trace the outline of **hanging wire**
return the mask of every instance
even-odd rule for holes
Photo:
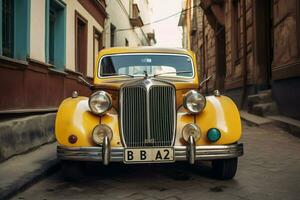
[[[179,12],[177,12],[173,14],[163,18],[156,20],[155,21],[144,24],[142,27],[137,27],[129,28],[119,29],[115,30],[115,32],[119,32],[124,31],[133,30],[137,28],[140,28],[154,24],[159,23],[163,21],[167,20],[178,15],[179,14],[186,12],[189,10],[199,7],[201,6],[199,5],[195,5],[195,6],[185,9]]]

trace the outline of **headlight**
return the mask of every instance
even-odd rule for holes
[[[185,141],[189,141],[188,140],[190,136],[193,136],[195,141],[199,140],[201,136],[201,131],[199,127],[195,124],[192,123],[190,124],[185,125],[182,131],[182,135]]]
[[[187,93],[186,94],[184,98],[184,102],[183,104],[184,106],[190,113],[195,114],[199,113],[205,108],[206,104],[206,99],[203,95],[198,92],[194,90],[192,90]]]
[[[101,115],[105,113],[107,111],[112,107],[112,101],[110,96],[107,92],[103,91],[97,91],[90,96],[89,101],[89,106],[91,110],[94,114]]]
[[[103,141],[106,136],[108,136],[109,140],[111,140],[113,136],[113,133],[110,127],[104,124],[99,124],[101,125],[98,125],[93,129],[92,136],[94,142],[99,145],[102,145]]]

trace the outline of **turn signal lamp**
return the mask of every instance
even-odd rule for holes
[[[70,135],[68,138],[69,143],[74,144],[76,143],[78,139],[76,135]]]

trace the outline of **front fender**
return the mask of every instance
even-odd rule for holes
[[[55,126],[55,132],[57,140],[60,145],[74,147],[82,147],[97,146],[92,140],[92,132],[95,126],[99,124],[105,124],[109,126],[112,130],[114,134],[111,143],[112,146],[121,146],[121,141],[119,132],[118,119],[118,115],[114,108],[109,111],[102,117],[95,115],[91,113],[88,104],[88,97],[79,97],[75,98],[68,98],[63,101],[59,107],[56,119]],[[75,135],[78,139],[75,144],[71,144],[68,140],[70,135]]]
[[[242,131],[241,121],[239,111],[237,107],[233,101],[229,97],[223,96],[207,96],[207,103],[205,109],[200,113],[196,115],[192,115],[188,114],[186,110],[182,108],[178,111],[177,120],[177,139],[176,143],[184,143],[182,137],[178,137],[178,133],[180,135],[185,124],[192,123],[196,123],[200,127],[202,134],[201,138],[195,143],[198,145],[221,144],[231,144],[236,142],[240,139]],[[217,142],[211,143],[207,138],[207,131],[212,128],[218,128],[221,133],[221,137]]]
[[[55,128],[55,132],[57,140],[60,145],[69,146],[94,146],[93,142],[91,138],[91,134],[93,129],[100,121],[100,117],[92,114],[89,110],[88,103],[88,97],[78,97],[76,98],[68,98],[63,101],[59,107],[58,112],[56,117]],[[71,135],[76,135],[78,139],[76,143],[74,144],[69,143],[68,138]]]

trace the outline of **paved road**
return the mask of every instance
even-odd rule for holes
[[[22,193],[16,195],[13,199],[39,199],[43,200],[58,199],[129,199],[136,200],[143,199],[150,200],[165,199],[169,200],[190,199],[228,199],[232,200],[237,199],[300,199],[300,139],[288,134],[280,129],[273,127],[251,127],[244,124],[244,134],[242,139],[245,144],[245,155],[240,159],[238,172],[234,180],[226,181],[220,181],[212,178],[210,172],[209,163],[202,163],[195,167],[180,163],[175,165],[125,165],[115,164],[108,168],[104,168],[98,165],[93,166],[89,166],[90,175],[86,176],[81,182],[75,183],[68,183],[63,180],[59,172],[39,182]]]

